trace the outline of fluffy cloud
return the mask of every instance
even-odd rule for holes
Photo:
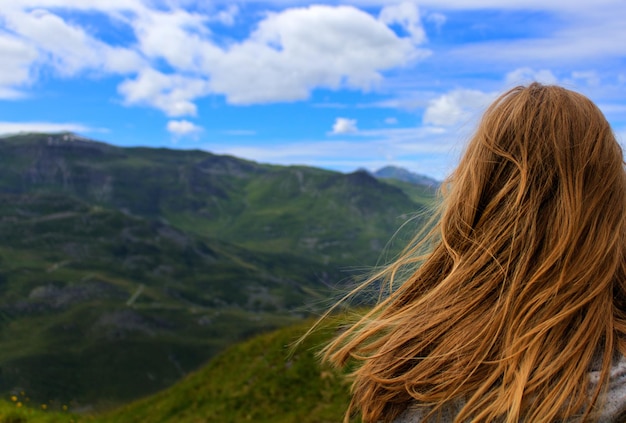
[[[195,116],[197,111],[196,105],[191,101],[210,92],[209,85],[206,80],[173,74],[167,74],[148,68],[139,73],[136,79],[124,81],[118,88],[119,92],[124,96],[127,105],[148,105],[159,109],[171,117],[190,115]]]
[[[80,0],[24,0],[16,1],[4,0],[0,2],[3,10],[12,9],[54,8],[64,8],[85,11],[97,11],[116,12],[120,10],[140,11],[144,9],[143,0],[92,0],[88,1]]]
[[[0,74],[0,97],[9,99],[19,96],[18,88],[28,84],[41,66],[53,67],[58,75],[69,77],[85,72],[128,76],[118,89],[126,105],[147,105],[162,110],[169,116],[196,115],[194,100],[210,94],[221,94],[232,104],[247,104],[305,100],[315,88],[368,90],[381,81],[383,71],[405,65],[430,53],[416,46],[425,39],[417,9],[410,3],[384,8],[379,19],[354,7],[321,5],[288,9],[265,15],[248,36],[241,40],[219,40],[211,30],[212,24],[233,25],[240,10],[231,4],[210,13],[187,11],[169,1],[168,8],[157,8],[137,0],[81,2],[77,0],[25,0],[19,4],[3,2],[0,19],[11,34],[0,32],[0,51],[5,59]],[[128,40],[127,45],[111,45],[91,34],[88,27],[66,17],[73,9],[99,13],[134,32],[136,40]],[[411,37],[399,37],[388,25],[395,23],[404,26]]]
[[[439,126],[452,126],[461,123],[466,123],[493,100],[495,95],[476,90],[464,89],[457,89],[442,95],[439,97],[431,100],[423,116],[423,123]]]
[[[115,73],[127,73],[139,69],[142,64],[142,59],[137,53],[129,49],[110,46],[92,37],[82,28],[68,24],[62,17],[43,9],[32,10],[11,10],[0,14],[4,19],[6,27],[19,36],[23,43],[28,45],[36,54],[30,53],[28,65],[32,65],[38,62],[52,66],[61,76],[71,76],[81,71],[86,70]]]
[[[218,12],[214,19],[224,25],[231,26],[235,23],[235,20],[239,12],[239,9],[237,5],[229,5],[227,9]]]
[[[218,56],[218,60],[207,64],[207,69],[211,75],[211,86],[214,92],[224,94],[230,103],[244,104],[307,99],[312,88],[321,87],[335,89],[345,86],[350,88],[368,90],[382,79],[381,71],[404,65],[420,57],[424,57],[428,52],[419,49],[407,38],[398,37],[388,26],[361,10],[345,6],[334,7],[318,5],[305,8],[288,9],[280,13],[271,14],[259,24],[257,29],[247,40],[231,46]]]
[[[415,3],[409,2],[405,2],[398,4],[384,7],[379,14],[379,19],[387,25],[396,23],[402,26],[410,35],[414,43],[420,44],[426,41],[426,35],[421,23],[419,12]]]
[[[441,29],[447,20],[446,16],[440,13],[430,13],[426,18],[427,21],[434,23],[435,27],[439,30],[441,30]]]
[[[154,61],[161,59],[166,61],[169,65],[180,71],[189,72],[199,74],[205,71],[206,64],[220,59],[222,51],[210,41],[210,31],[206,24],[210,18],[206,16],[181,10],[165,11],[150,10],[139,15],[129,23],[135,31],[139,44],[139,48],[142,53]]]
[[[340,117],[338,117],[333,125],[331,134],[343,134],[354,133],[358,132],[357,121],[353,119],[349,119]]]
[[[37,52],[36,48],[24,41],[5,33],[0,33],[0,55],[2,58],[2,71],[0,71],[0,99],[9,99],[21,97],[21,93],[15,88],[23,86],[31,82],[31,76],[30,65],[37,57]]]
[[[596,86],[600,85],[601,79],[596,71],[574,71],[571,75],[571,79],[575,81],[583,81],[586,85],[591,86]]]
[[[508,73],[505,78],[505,84],[510,85],[526,84],[535,81],[547,84],[556,84],[558,81],[557,77],[549,70],[544,69],[537,71],[528,67],[523,67]]]
[[[186,120],[170,120],[167,124],[167,131],[176,136],[183,136],[188,135],[195,134],[202,131],[202,128]]]

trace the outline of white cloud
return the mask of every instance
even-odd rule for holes
[[[405,2],[394,5],[384,7],[379,14],[380,21],[387,25],[396,23],[400,25],[409,33],[413,42],[417,44],[420,44],[426,41],[426,34],[422,26],[418,9],[416,4],[411,2],[405,1]]]
[[[389,117],[385,119],[384,122],[389,125],[396,125],[398,123],[398,119],[394,117]]]
[[[144,9],[143,0],[92,0],[88,1],[80,0],[19,0],[19,2],[8,0],[0,1],[3,9],[15,9],[19,8],[23,9],[38,8],[60,8],[73,9],[87,11],[105,11],[112,12],[121,10],[140,11]]]
[[[574,81],[583,81],[586,85],[594,87],[600,85],[601,81],[600,77],[596,71],[573,71],[570,78]]]
[[[139,42],[139,48],[142,53],[153,60],[163,59],[173,67],[180,71],[196,73],[203,73],[205,64],[221,59],[222,51],[210,41],[210,31],[206,25],[209,18],[206,16],[181,10],[165,11],[150,10],[143,13],[130,23],[134,30]]]
[[[334,7],[318,5],[305,8],[290,9],[268,15],[247,40],[229,47],[218,60],[206,64],[211,76],[211,86],[214,92],[224,94],[230,103],[241,104],[302,100],[307,98],[312,89],[319,87],[334,89],[344,87],[367,90],[382,80],[381,71],[405,65],[416,59],[427,55],[426,51],[417,49],[409,39],[399,37],[388,27],[368,14],[353,7],[342,6]]]
[[[2,65],[0,68],[0,99],[9,99],[22,97],[22,95],[17,88],[29,84],[32,80],[30,65],[37,57],[37,51],[35,47],[24,41],[8,34],[0,32],[0,57],[2,57]]]
[[[446,22],[447,18],[444,14],[440,13],[431,13],[427,15],[426,20],[430,22],[433,22],[438,31],[440,31],[443,26]]]
[[[236,17],[239,13],[239,9],[237,5],[233,5],[231,4],[225,9],[221,11],[216,15],[214,19],[220,22],[225,25],[230,26],[234,25]]]
[[[124,81],[118,88],[119,92],[124,96],[126,105],[147,105],[158,108],[171,117],[190,115],[194,117],[197,113],[196,105],[191,101],[209,93],[209,82],[203,79],[182,76],[175,74],[165,74],[149,68],[139,73],[137,79]]]
[[[369,107],[383,108],[400,109],[410,111],[423,108],[428,106],[428,98],[432,97],[437,94],[429,91],[412,91],[399,89],[400,93],[397,97],[370,103],[362,103],[357,106],[361,108],[371,108]]]
[[[51,133],[68,131],[71,132],[102,132],[104,129],[94,129],[84,125],[75,123],[62,123],[40,122],[14,122],[0,121],[0,134],[11,134],[35,132],[40,133]]]
[[[23,92],[16,89],[10,88],[5,88],[0,86],[0,100],[13,100],[25,98],[26,96]]]
[[[10,10],[4,13],[0,12],[0,16],[4,18],[5,26],[18,35],[26,43],[35,48],[36,54],[31,53],[27,65],[32,66],[37,63],[45,64],[51,66],[62,76],[72,76],[81,71],[86,70],[115,73],[127,73],[136,70],[141,66],[143,61],[137,53],[129,49],[110,46],[92,37],[82,28],[68,24],[62,17],[43,9],[36,9],[29,11]]]
[[[353,119],[349,119],[340,117],[338,117],[333,125],[331,134],[347,134],[354,133],[358,132],[357,121]]]
[[[382,21],[356,7],[316,5],[299,8],[289,8],[266,14],[243,41],[217,40],[210,27],[213,22],[231,26],[240,12],[238,6],[229,4],[215,12],[185,11],[181,2],[168,2],[161,6],[130,0],[82,2],[78,0],[25,0],[18,3],[3,2],[0,19],[14,35],[0,34],[0,49],[9,59],[0,71],[0,91],[4,98],[17,98],[20,86],[29,82],[41,66],[51,66],[60,76],[71,77],[83,72],[129,76],[117,89],[126,105],[143,104],[161,109],[169,116],[195,115],[195,99],[211,94],[224,95],[231,104],[246,104],[304,100],[315,88],[369,90],[383,80],[383,71],[403,66],[428,55],[429,51],[417,47],[425,38],[417,8],[409,3],[383,8]],[[103,14],[118,23],[132,29],[138,39],[125,45],[110,45],[91,34],[87,25],[66,19],[64,13],[80,10]],[[397,36],[384,22],[402,24],[410,34],[410,38]],[[164,75],[163,62],[172,68],[171,75]]]
[[[184,136],[188,135],[195,134],[202,131],[202,128],[189,121],[185,120],[170,120],[167,124],[167,131],[176,136]]]
[[[237,33],[237,38],[219,38],[220,26],[237,24],[244,4],[218,0],[208,5],[186,8],[195,3],[189,0],[142,1],[138,0],[0,0],[0,23],[9,32],[0,32],[0,52],[3,62],[0,72],[0,99],[23,98],[25,89],[35,82],[43,67],[52,67],[58,75],[70,77],[86,73],[122,75],[126,80],[117,88],[124,104],[156,107],[172,117],[197,115],[196,100],[207,95],[223,95],[230,104],[254,104],[307,99],[316,88],[367,90],[379,87],[387,72],[409,65],[431,53],[419,46],[426,41],[422,20],[439,27],[445,24],[447,10],[485,10],[489,8],[551,11],[557,19],[550,30],[518,39],[465,43],[458,47],[438,46],[436,65],[446,69],[471,67],[476,74],[516,69],[507,76],[507,83],[524,78],[549,82],[556,79],[550,68],[562,75],[580,67],[580,60],[621,59],[626,55],[626,29],[621,18],[626,10],[623,0],[602,0],[594,4],[561,0],[513,0],[507,3],[496,0],[420,0],[422,10],[434,11],[421,16],[415,2],[407,1],[392,5],[384,0],[349,0],[345,6],[311,5],[305,0],[271,0],[273,12],[255,15],[261,20],[245,24],[254,29],[248,34]],[[100,14],[134,31],[137,38],[122,45],[107,44],[85,23],[67,17],[74,9]],[[452,111],[452,117],[464,114],[458,102],[439,99],[440,105],[429,104],[424,122],[447,121],[437,110]],[[591,86],[602,79],[578,73],[571,78],[576,84]],[[390,27],[403,27],[409,37],[398,36]],[[397,107],[425,108],[419,103]],[[420,80],[414,74],[404,79]],[[381,9],[376,17],[371,12],[377,8]]]
[[[462,89],[456,89],[431,100],[423,116],[423,122],[426,124],[431,124],[439,126],[452,126],[461,123],[461,124],[469,122],[473,117],[477,117],[478,112],[483,110],[496,96],[492,93],[486,93],[478,90]]]
[[[561,22],[554,22],[554,27],[545,29],[542,33],[512,40],[492,40],[484,42],[467,43],[455,48],[449,60],[457,64],[471,63],[493,68],[493,64],[497,65],[543,67],[567,67],[578,66],[582,63],[602,62],[612,59],[621,60],[626,54],[626,43],[621,42],[626,38],[626,29],[622,17],[626,12],[626,3],[622,2],[609,7],[587,4],[586,9],[566,11],[561,9]]]
[[[527,84],[536,81],[545,84],[556,84],[558,81],[557,77],[549,70],[545,69],[537,71],[528,67],[522,67],[506,74],[505,79],[505,83],[508,85],[514,85]]]

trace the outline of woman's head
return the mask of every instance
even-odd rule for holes
[[[475,231],[498,222],[509,224],[532,220],[547,232],[545,242],[551,243],[568,236],[582,235],[581,230],[615,230],[623,224],[626,195],[626,181],[621,150],[608,123],[600,111],[589,99],[575,92],[556,86],[545,86],[535,83],[527,87],[517,87],[498,98],[486,112],[457,169],[451,177],[452,189],[447,199],[447,216]],[[583,228],[592,221],[598,221],[599,227]]]
[[[417,241],[397,261],[371,279],[385,278],[399,286],[393,293],[326,349],[326,358],[340,365],[353,356],[361,363],[355,373],[353,406],[361,410],[365,421],[389,420],[411,401],[436,408],[457,397],[466,403],[458,420],[553,421],[591,408],[596,396],[589,397],[586,381],[587,370],[599,351],[603,351],[602,380],[606,381],[611,355],[618,345],[625,353],[626,315],[625,251],[626,241],[626,177],[621,150],[600,110],[587,98],[564,88],[535,84],[514,88],[496,100],[486,112],[457,168],[446,183],[439,219],[427,241]],[[425,242],[433,246],[431,253],[419,255]],[[393,280],[399,275],[410,275],[403,281]]]
[[[528,284],[538,279],[545,280],[546,290],[569,288],[559,284],[579,273],[581,278],[590,278],[590,271],[600,266],[616,267],[622,260],[626,230],[626,175],[624,171],[622,151],[601,111],[586,97],[564,88],[533,83],[529,86],[514,88],[497,99],[486,112],[458,167],[449,180],[449,191],[444,201],[440,225],[440,236],[450,255],[461,260],[471,257],[479,263],[502,266],[502,275],[508,280]]]

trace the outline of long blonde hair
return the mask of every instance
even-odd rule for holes
[[[600,406],[615,352],[626,353],[626,265],[626,180],[622,151],[601,111],[588,98],[564,88],[533,83],[527,87],[516,87],[498,98],[485,113],[457,168],[446,182],[437,222],[427,237],[414,241],[396,261],[372,277],[369,282],[384,280],[395,288],[369,312],[325,348],[323,358],[339,366],[354,363],[351,410],[360,412],[364,422],[390,422],[410,404],[426,407],[432,417],[452,401],[461,399],[463,405],[455,421],[551,422],[573,416],[592,420],[594,408]],[[600,363],[600,383],[591,391],[587,375],[594,361]],[[422,253],[425,245],[430,246],[427,254]]]

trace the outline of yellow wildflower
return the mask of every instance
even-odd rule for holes
[[[17,401],[17,397],[18,396],[14,395],[12,396],[11,397],[11,401],[15,402]]]

